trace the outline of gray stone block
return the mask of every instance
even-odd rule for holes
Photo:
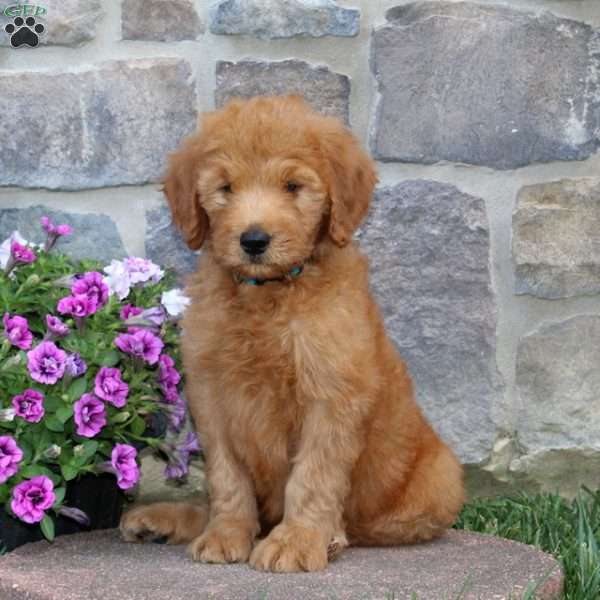
[[[95,38],[98,25],[105,13],[100,0],[44,0],[41,7],[47,11],[43,13],[39,10],[36,2],[4,3],[0,12],[0,47],[11,47],[10,36],[5,33],[4,29],[7,24],[14,24],[14,19],[18,16],[24,18],[33,17],[38,25],[43,25],[44,31],[38,37],[39,45],[53,45],[78,46]],[[6,14],[5,9],[10,7],[15,7]],[[21,50],[29,46],[20,46]]]
[[[512,249],[515,268],[516,294],[528,294],[545,298],[561,298],[600,292],[600,178],[581,178],[525,186],[519,191],[516,209],[513,215],[513,228]]]
[[[166,204],[146,211],[146,228],[145,249],[146,257],[162,266],[174,269],[181,278],[195,270],[197,261],[197,254],[188,248],[179,232],[172,222],[169,209]]]
[[[387,329],[407,363],[414,381],[417,399],[435,428],[456,451],[465,463],[475,464],[487,459],[497,433],[492,414],[502,401],[503,385],[495,363],[496,339],[496,311],[495,298],[491,288],[488,223],[483,200],[463,193],[453,186],[432,181],[416,180],[378,189],[368,218],[358,235],[362,247],[370,257],[372,287],[383,313]]]
[[[316,110],[328,116],[336,117],[349,124],[349,114],[350,81],[347,76],[334,72],[323,66],[314,66],[299,60],[287,60],[279,62],[268,62],[245,60],[236,63],[225,61],[218,61],[216,69],[216,80],[215,103],[219,108],[233,98],[248,98],[260,95],[276,95],[297,94],[301,96]]]
[[[62,189],[78,189],[158,181],[163,173],[166,157],[196,125],[196,101],[188,63],[175,57],[105,62],[83,70],[23,71],[4,71],[0,76],[0,129],[3,135],[0,150],[0,185]]]
[[[575,491],[582,485],[597,486],[600,463],[600,344],[600,315],[579,315],[566,320],[546,325],[522,338],[517,348],[516,382],[519,399],[517,418],[517,436],[523,455],[511,463],[511,471],[541,485],[543,489],[553,490],[557,489]]]
[[[8,238],[13,231],[18,230],[29,242],[42,243],[46,240],[46,235],[41,226],[40,219],[43,215],[48,215],[55,224],[66,224],[71,225],[74,231],[71,235],[61,237],[55,246],[56,250],[78,259],[96,259],[108,264],[113,259],[121,259],[127,254],[115,223],[109,216],[101,214],[91,214],[71,213],[59,211],[42,206],[34,206],[26,208],[6,208],[0,209],[0,242]]]
[[[482,5],[466,2],[433,1],[412,3],[390,9],[387,14],[388,22],[374,31],[372,42],[372,68],[378,83],[379,95],[371,140],[374,153],[380,160],[426,163],[451,161],[509,169],[537,162],[584,159],[596,151],[599,142],[600,98],[597,77],[600,67],[600,32],[583,23],[558,17],[548,12],[530,13],[499,5]]]
[[[521,338],[517,352],[516,381],[520,399],[520,408],[517,422],[519,440],[528,453],[543,450],[569,448],[595,448],[600,456],[600,351],[600,315],[580,315],[561,322],[545,325],[538,330]]]
[[[193,4],[190,0],[124,0],[121,7],[122,15],[121,20],[122,40],[138,40],[172,42],[186,40],[195,40],[204,32],[204,28]]]
[[[357,35],[360,27],[360,13],[358,9],[341,7],[333,0],[222,0],[211,5],[210,18],[210,31],[215,34],[243,34],[265,39],[289,38],[296,36],[322,37],[327,35],[347,37]]]

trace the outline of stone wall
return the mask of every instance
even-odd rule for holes
[[[468,468],[472,490],[486,493],[507,487],[557,489],[570,494],[582,482],[597,488],[600,469],[600,187],[600,2],[596,0],[509,0],[504,3],[382,0],[169,0],[45,0],[47,14],[34,17],[44,28],[37,47],[12,47],[5,23],[18,43],[33,36],[13,16],[0,19],[0,240],[18,225],[24,235],[34,236],[34,223],[44,211],[76,226],[79,237],[67,250],[105,259],[126,253],[142,255],[189,272],[195,261],[174,231],[158,187],[167,154],[195,125],[196,114],[224,104],[230,97],[301,92],[315,108],[345,120],[378,160],[380,183],[369,218],[357,236],[372,262],[372,282],[392,335],[415,376],[420,403],[442,436],[453,445]]]

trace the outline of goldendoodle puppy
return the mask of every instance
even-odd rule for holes
[[[204,249],[187,291],[193,300],[184,317],[182,338],[187,399],[206,453],[210,506],[162,503],[134,509],[124,516],[121,527],[125,540],[136,541],[166,535],[171,543],[188,542],[192,558],[211,563],[249,561],[254,568],[283,572],[321,569],[348,544],[367,545],[403,544],[434,538],[452,524],[463,503],[462,469],[454,454],[436,435],[415,403],[410,376],[385,332],[380,313],[369,291],[367,261],[351,238],[367,212],[376,180],[374,165],[351,134],[339,121],[316,114],[298,97],[259,98],[234,102],[204,117],[201,128],[172,155],[164,187],[174,218],[192,249]]]

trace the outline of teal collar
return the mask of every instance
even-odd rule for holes
[[[251,278],[246,278],[238,274],[237,273],[234,277],[237,283],[242,283],[254,286],[261,286],[267,283],[274,282],[289,281],[298,277],[303,271],[303,265],[292,268],[288,273],[280,277],[267,279]]]

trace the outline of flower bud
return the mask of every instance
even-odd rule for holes
[[[34,286],[40,283],[40,279],[39,275],[35,274],[31,274],[27,279],[25,282],[25,286]]]
[[[0,410],[0,422],[11,422],[14,420],[16,412],[14,408],[5,408],[7,409]]]
[[[44,452],[44,457],[52,459],[58,458],[60,456],[61,452],[61,447],[55,444],[53,444],[47,448]]]
[[[111,422],[117,424],[126,422],[130,417],[131,416],[129,412],[125,411],[121,412],[120,412],[114,416],[111,420]]]
[[[87,514],[81,510],[77,508],[73,507],[61,506],[56,512],[61,515],[71,519],[75,521],[79,524],[85,526],[90,526],[90,520]]]
[[[73,451],[75,456],[82,456],[85,451],[85,449],[83,445],[79,444],[79,445],[74,446]]]

